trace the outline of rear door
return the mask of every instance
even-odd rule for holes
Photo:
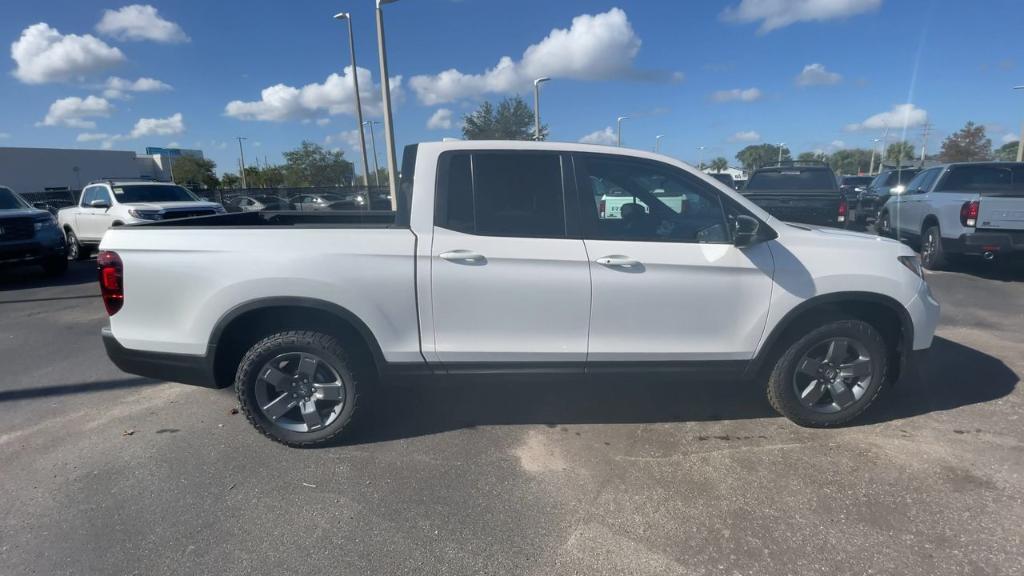
[[[591,263],[592,299],[588,365],[596,367],[609,362],[678,362],[751,359],[764,329],[772,287],[773,261],[767,242],[738,249],[732,242],[731,226],[742,209],[722,197],[715,188],[683,170],[654,161],[610,155],[574,155],[577,181],[581,182],[580,209],[586,247]],[[619,186],[639,201],[623,205],[620,219],[605,218],[598,209],[599,194],[587,185],[597,179]]]
[[[573,232],[575,207],[566,201],[568,157],[555,152],[451,151],[440,156],[431,260],[431,286],[435,352],[449,370],[472,369],[507,363],[543,363],[545,368],[560,366],[581,371],[586,357],[590,303],[590,271],[583,241]]]
[[[891,214],[891,222],[902,232],[901,237],[908,235],[915,238],[923,232],[922,228],[923,222],[935,197],[932,191],[933,184],[943,169],[939,166],[921,172],[905,183],[905,189],[899,197],[898,209]]]

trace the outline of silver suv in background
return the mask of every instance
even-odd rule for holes
[[[987,260],[1024,255],[1024,163],[997,162],[947,164],[923,170],[906,185],[906,189],[890,197],[879,213],[878,232],[883,235],[897,237],[920,247],[923,265],[929,269],[940,269],[947,265],[950,256],[980,256]]]

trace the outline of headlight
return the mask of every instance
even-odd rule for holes
[[[34,222],[34,230],[37,232],[41,231],[45,229],[56,228],[56,221],[52,217],[44,220],[39,220]]]
[[[149,211],[134,209],[129,209],[128,212],[131,217],[144,220],[161,220],[162,216],[159,212],[155,211]]]
[[[897,258],[901,264],[902,264],[919,277],[923,278],[922,264],[919,256],[915,255],[910,256],[898,256]]]

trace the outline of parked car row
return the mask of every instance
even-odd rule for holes
[[[391,210],[390,195],[384,191],[373,191],[369,192],[348,190],[350,191],[303,194],[291,197],[284,197],[271,194],[234,196],[224,201],[224,207],[229,212],[247,212],[296,210],[306,212],[314,211]]]
[[[66,253],[65,237],[52,213],[34,207],[9,188],[0,186],[0,267],[29,264],[41,266],[48,275],[61,275],[67,270],[68,264]]]

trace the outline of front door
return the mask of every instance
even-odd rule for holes
[[[590,272],[583,240],[567,235],[565,200],[565,166],[569,159],[557,153],[500,151],[446,152],[439,161],[438,199],[430,261],[434,351],[449,370],[514,363],[522,367],[537,363],[548,369],[581,370],[586,357],[590,303]]]
[[[592,285],[592,308],[587,365],[597,366],[610,362],[690,362],[748,360],[753,356],[765,326],[772,287],[773,261],[767,242],[739,248],[731,242],[734,217],[744,211],[737,204],[724,198],[716,188],[676,167],[652,161],[608,155],[589,154],[575,156],[586,248],[591,262]],[[631,199],[620,207],[620,218],[602,218],[597,189],[590,187],[595,181],[620,190]]]

